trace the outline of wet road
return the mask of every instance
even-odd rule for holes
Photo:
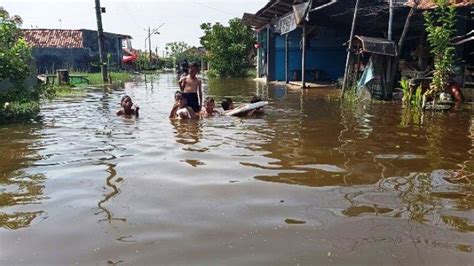
[[[110,91],[90,90],[85,97],[58,99],[43,106],[40,121],[32,124],[0,126],[0,265],[42,264],[141,265],[173,264],[228,265],[339,265],[343,264],[382,265],[468,265],[473,263],[474,227],[474,200],[472,183],[474,179],[474,116],[471,107],[449,113],[408,114],[399,105],[390,103],[358,105],[340,102],[333,91],[312,90],[303,92],[276,86],[268,87],[250,80],[210,80],[205,87],[206,94],[215,97],[218,102],[226,95],[236,102],[247,102],[254,93],[270,101],[263,117],[249,118],[218,117],[196,121],[171,121],[167,118],[176,88],[176,76],[163,74],[150,79],[127,83],[124,89]],[[141,117],[137,119],[115,117],[120,97],[127,93],[141,106]]]

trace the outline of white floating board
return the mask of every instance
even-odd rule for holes
[[[259,102],[248,104],[245,105],[229,111],[224,114],[227,116],[231,116],[245,113],[246,112],[256,109],[261,108],[269,104],[268,103],[267,101],[261,101]]]

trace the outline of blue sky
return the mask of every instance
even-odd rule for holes
[[[160,30],[160,34],[152,37],[152,48],[158,46],[161,51],[166,43],[174,41],[182,41],[195,46],[199,46],[199,38],[202,34],[200,24],[206,22],[220,22],[225,24],[230,18],[241,17],[244,12],[254,13],[266,4],[268,0],[166,0],[101,0],[101,5],[107,7],[107,13],[103,15],[103,21],[104,29],[109,32],[133,35],[133,46],[140,49],[144,49],[144,40],[147,34],[145,30],[149,26],[153,28],[165,23]],[[20,15],[24,21],[23,28],[51,28],[74,29],[97,29],[95,14],[95,0],[2,0],[0,5],[7,9],[12,15]]]

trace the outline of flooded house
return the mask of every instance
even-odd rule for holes
[[[428,0],[393,0],[391,9],[389,0],[348,1],[330,0],[295,1],[291,0],[272,0],[254,13],[243,13],[243,22],[255,29],[257,41],[255,45],[257,52],[257,76],[268,81],[283,81],[296,84],[304,88],[338,81],[342,83],[345,73],[352,78],[354,83],[361,78],[364,67],[375,57],[385,73],[381,77],[387,79],[386,67],[395,59],[400,59],[399,69],[396,70],[398,80],[402,75],[410,78],[419,77],[428,71],[432,64],[432,60],[424,28],[423,12],[434,7],[433,2]],[[460,85],[465,87],[473,77],[469,75],[473,62],[473,41],[456,45],[456,54],[458,59],[459,79]],[[457,35],[463,36],[473,29],[472,13],[474,1],[466,0],[451,0],[457,9]],[[377,93],[377,99],[391,100],[392,88],[386,86]],[[414,11],[407,26],[407,31],[399,48],[399,43],[410,11],[413,7]],[[354,45],[359,45],[362,49],[359,55],[354,54],[354,46],[349,49],[350,40],[355,40]],[[355,2],[359,2],[357,12],[355,12]],[[354,30],[351,37],[351,30],[354,25]],[[393,23],[389,23],[391,15]],[[357,13],[356,20],[353,13]]]
[[[99,65],[98,36],[97,31],[84,29],[75,30],[55,29],[23,29],[22,32],[26,41],[32,48],[32,52],[34,60],[38,73],[54,73],[56,69],[66,68],[79,71],[91,71],[99,69]],[[105,37],[105,47],[106,53],[110,55],[110,64],[112,68],[120,68],[123,63],[123,58],[127,55],[126,52],[131,50],[131,36],[122,34],[104,33]]]

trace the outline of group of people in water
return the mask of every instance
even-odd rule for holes
[[[180,90],[175,92],[174,97],[175,102],[170,112],[169,118],[174,119],[191,119],[203,117],[210,117],[218,115],[225,115],[232,110],[236,109],[231,98],[225,98],[221,103],[222,111],[215,109],[215,100],[211,97],[206,97],[203,104],[202,81],[197,76],[199,69],[199,64],[191,62],[188,73],[184,73],[178,82]],[[133,104],[132,99],[126,95],[121,98],[121,109],[117,111],[117,115],[132,115],[139,116],[139,107]],[[264,110],[258,109],[254,109],[243,112],[239,112],[233,115],[242,116],[248,116],[262,114]],[[251,103],[256,103],[262,101],[260,97],[254,96],[251,101]]]

